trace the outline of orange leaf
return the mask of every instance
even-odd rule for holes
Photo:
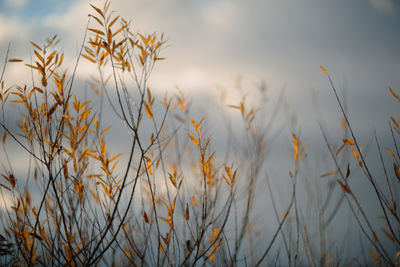
[[[196,146],[200,145],[199,144],[199,142],[192,134],[188,133],[189,138],[190,138],[195,145]]]
[[[400,171],[396,163],[394,163],[394,169],[397,179],[400,180]]]
[[[353,140],[349,139],[343,139],[343,143],[347,145],[355,145],[355,142]]]
[[[196,206],[197,208],[198,205],[195,197],[193,195],[192,200],[192,201],[195,207]]]
[[[345,184],[340,181],[338,181],[339,184],[345,192],[350,194],[351,192],[350,188]]]
[[[21,62],[24,60],[18,59],[9,59],[8,62]]]
[[[393,152],[388,148],[386,148],[386,149],[390,155],[394,158],[395,158],[395,156]]]
[[[392,90],[393,89],[389,87],[389,90],[394,97],[398,100],[400,101],[399,96]]]
[[[379,259],[375,253],[372,249],[370,249],[370,253],[371,255],[374,259],[377,264],[380,264],[380,260]]]
[[[151,108],[147,102],[145,101],[144,100],[144,104],[145,106],[146,112],[151,119],[153,118],[153,113]]]
[[[328,73],[326,69],[322,66],[320,66],[320,68],[327,76],[328,74]]]

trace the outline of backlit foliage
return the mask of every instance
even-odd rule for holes
[[[241,265],[335,266],[347,264],[335,248],[337,244],[325,238],[342,203],[346,202],[366,243],[370,255],[353,255],[350,264],[357,262],[399,266],[400,246],[398,203],[398,184],[400,180],[400,157],[397,145],[400,120],[392,116],[390,124],[394,147],[386,147],[392,169],[388,169],[377,138],[375,137],[385,176],[383,182],[372,174],[329,74],[325,68],[320,68],[328,78],[343,115],[345,135],[338,149],[330,145],[324,127],[320,126],[335,168],[323,174],[306,174],[309,148],[294,125],[288,137],[290,160],[284,179],[291,192],[278,198],[285,204],[278,203],[265,167],[269,146],[269,130],[282,103],[280,99],[271,113],[267,112],[265,84],[258,85],[257,102],[244,93],[238,103],[222,103],[236,118],[235,122],[241,129],[233,132],[226,112],[223,120],[228,130],[226,155],[217,149],[208,128],[207,117],[192,112],[188,97],[180,89],[174,96],[161,99],[149,88],[150,75],[158,61],[164,60],[161,53],[166,44],[163,35],[138,33],[133,30],[130,22],[112,12],[107,0],[102,7],[92,6],[84,40],[72,74],[64,70],[63,53],[56,48],[60,41],[56,35],[41,44],[32,41],[32,62],[23,65],[23,60],[6,56],[6,64],[17,64],[32,71],[32,84],[8,86],[1,75],[0,90],[2,145],[5,160],[9,161],[9,144],[17,145],[25,154],[30,163],[26,167],[26,173],[15,172],[10,162],[1,169],[0,186],[2,202],[10,195],[11,203],[2,214],[5,224],[0,236],[0,264],[28,266],[94,266],[101,265],[148,266]],[[93,104],[98,99],[88,100],[80,98],[74,81],[78,65],[83,60],[90,62],[98,70],[98,77],[92,83],[92,90],[99,96],[106,95],[115,120],[125,126],[129,136],[125,141],[127,150],[115,152],[108,143],[113,127],[104,124],[102,109]],[[377,228],[366,211],[368,207],[359,200],[350,178],[356,170],[362,170],[378,201],[384,223]],[[305,207],[298,198],[298,188],[303,182],[309,185],[310,198],[315,198],[313,205]],[[265,192],[269,196],[273,214],[262,214],[267,208],[257,206],[256,200]],[[326,179],[327,195],[319,194],[321,178]],[[15,124],[7,119],[12,109],[19,111]],[[269,223],[257,223],[258,217],[266,215]],[[314,218],[304,218],[310,209],[316,210]],[[395,99],[400,102],[396,89],[388,88]]]

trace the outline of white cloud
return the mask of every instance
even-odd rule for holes
[[[236,4],[230,1],[221,1],[209,6],[205,8],[202,15],[205,23],[212,27],[217,28],[223,31],[232,31],[236,28],[238,20],[237,18],[240,14],[240,7]]]
[[[393,0],[370,0],[370,3],[377,9],[383,11],[387,13],[392,14],[396,12],[396,8],[394,3]]]
[[[26,5],[27,1],[28,0],[6,0],[5,3],[8,7],[17,9],[21,8]]]
[[[0,14],[0,26],[1,24],[0,31],[0,43],[2,43],[6,40],[10,41],[23,39],[27,35],[30,30],[30,29],[29,25],[25,25],[18,19],[14,17],[6,17]]]

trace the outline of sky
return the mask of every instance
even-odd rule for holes
[[[337,128],[339,111],[327,79],[320,69],[321,64],[328,70],[339,90],[345,94],[351,121],[355,127],[356,133],[368,140],[375,129],[386,141],[387,123],[391,116],[398,114],[398,108],[387,87],[400,91],[400,2],[393,0],[306,0],[302,1],[286,0],[251,0],[247,1],[231,0],[112,0],[111,8],[127,20],[132,20],[133,29],[142,32],[153,32],[164,33],[169,43],[162,53],[166,60],[159,63],[154,70],[150,83],[152,90],[161,94],[166,91],[174,92],[177,86],[192,98],[206,100],[215,98],[219,93],[217,86],[227,87],[232,101],[238,100],[234,88],[238,77],[242,77],[244,87],[250,90],[257,83],[264,80],[271,95],[275,98],[285,89],[285,100],[299,120],[304,134],[309,141],[322,138],[316,121],[318,117],[313,104],[313,92],[317,92],[317,100],[328,129]],[[91,3],[102,7],[103,1],[31,0],[0,0],[0,66],[2,66],[7,47],[11,43],[10,57],[28,59],[31,49],[29,41],[41,42],[56,33],[62,40],[61,46],[66,54],[65,62],[71,71],[83,37]],[[20,81],[30,76],[22,75],[20,68],[10,64],[5,75],[7,81]],[[207,108],[206,102],[199,102],[199,108]],[[80,72],[85,79],[85,62]],[[279,165],[279,156],[271,161]]]
[[[267,1],[263,0],[241,1],[216,0],[200,1],[165,0],[145,1],[138,0],[132,1],[114,0],[111,8],[128,20],[132,20],[133,29],[140,31],[164,33],[168,40],[168,46],[162,53],[167,59],[156,67],[151,80],[154,90],[173,90],[177,86],[194,96],[198,94],[214,94],[216,86],[232,87],[237,77],[242,76],[247,86],[264,79],[272,94],[285,88],[287,98],[294,110],[302,109],[306,117],[312,116],[310,105],[312,90],[318,90],[324,97],[330,87],[318,66],[325,66],[339,87],[344,87],[356,117],[367,113],[372,102],[390,106],[391,99],[387,97],[388,87],[399,88],[400,80],[400,36],[398,32],[400,25],[400,6],[398,2],[390,0],[319,1],[315,0],[297,1]],[[12,43],[11,56],[27,59],[31,49],[29,41],[42,42],[45,38],[57,33],[67,56],[66,61],[72,66],[83,36],[88,14],[91,10],[87,1],[23,0],[1,0],[0,5],[0,53],[4,56],[8,42]],[[7,79],[20,76],[12,65],[7,71]],[[382,118],[380,113],[375,110],[370,114],[375,119]],[[100,7],[103,1],[92,1]],[[383,115],[391,114],[392,110],[386,111]]]

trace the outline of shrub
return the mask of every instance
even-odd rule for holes
[[[245,95],[237,105],[229,105],[241,115],[243,129],[232,131],[228,117],[223,117],[228,126],[226,158],[217,151],[207,130],[206,116],[193,116],[186,95],[180,91],[172,97],[165,96],[161,102],[148,86],[151,73],[158,61],[165,59],[160,54],[166,43],[163,35],[132,33],[129,22],[110,11],[110,1],[100,8],[94,6],[74,71],[70,74],[63,70],[63,53],[56,48],[59,40],[55,35],[42,45],[32,42],[34,63],[25,65],[35,74],[32,84],[7,87],[2,76],[0,96],[2,111],[1,127],[4,156],[8,159],[6,144],[14,142],[23,150],[31,163],[24,174],[14,172],[11,163],[2,170],[1,194],[4,202],[7,196],[12,200],[12,206],[6,208],[4,234],[0,236],[0,255],[4,265],[57,265],[80,266],[121,264],[126,265],[258,265],[267,264],[304,265],[341,265],[347,262],[326,238],[329,228],[343,202],[347,203],[372,255],[364,260],[354,255],[351,260],[357,262],[374,260],[377,264],[398,265],[399,249],[399,217],[397,212],[400,157],[396,143],[400,122],[393,117],[390,125],[395,149],[387,149],[393,163],[393,174],[386,167],[376,135],[375,137],[386,181],[378,181],[371,172],[328,72],[324,69],[345,119],[344,127],[349,136],[343,139],[342,146],[336,151],[329,142],[325,130],[321,128],[329,152],[336,167],[333,171],[321,176],[334,176],[333,183],[325,184],[328,194],[323,197],[309,185],[308,189],[317,200],[316,213],[317,224],[305,218],[305,207],[299,200],[298,192],[299,182],[319,183],[320,173],[311,178],[304,172],[307,146],[293,127],[291,136],[292,154],[287,181],[292,187],[282,212],[270,183],[265,166],[269,129],[282,103],[278,100],[269,121],[265,119],[265,87],[262,83],[257,91],[259,103],[251,103]],[[92,87],[96,95],[105,95],[116,122],[122,122],[130,136],[125,140],[127,152],[116,154],[108,144],[107,137],[111,127],[103,123],[103,106],[97,108],[90,102],[76,94],[76,71],[81,60],[86,60],[96,65],[99,75]],[[375,193],[385,225],[379,233],[349,182],[355,168],[361,169]],[[275,222],[268,226],[263,235],[258,234],[254,225],[260,212],[266,211],[257,206],[261,186],[268,189]],[[16,125],[8,125],[6,116],[14,104],[22,114]],[[359,167],[350,168],[348,153],[352,153]],[[23,60],[8,58],[8,52],[6,61],[17,64]],[[388,245],[382,240],[384,235],[392,242]],[[398,95],[390,88],[394,98],[400,101]]]

